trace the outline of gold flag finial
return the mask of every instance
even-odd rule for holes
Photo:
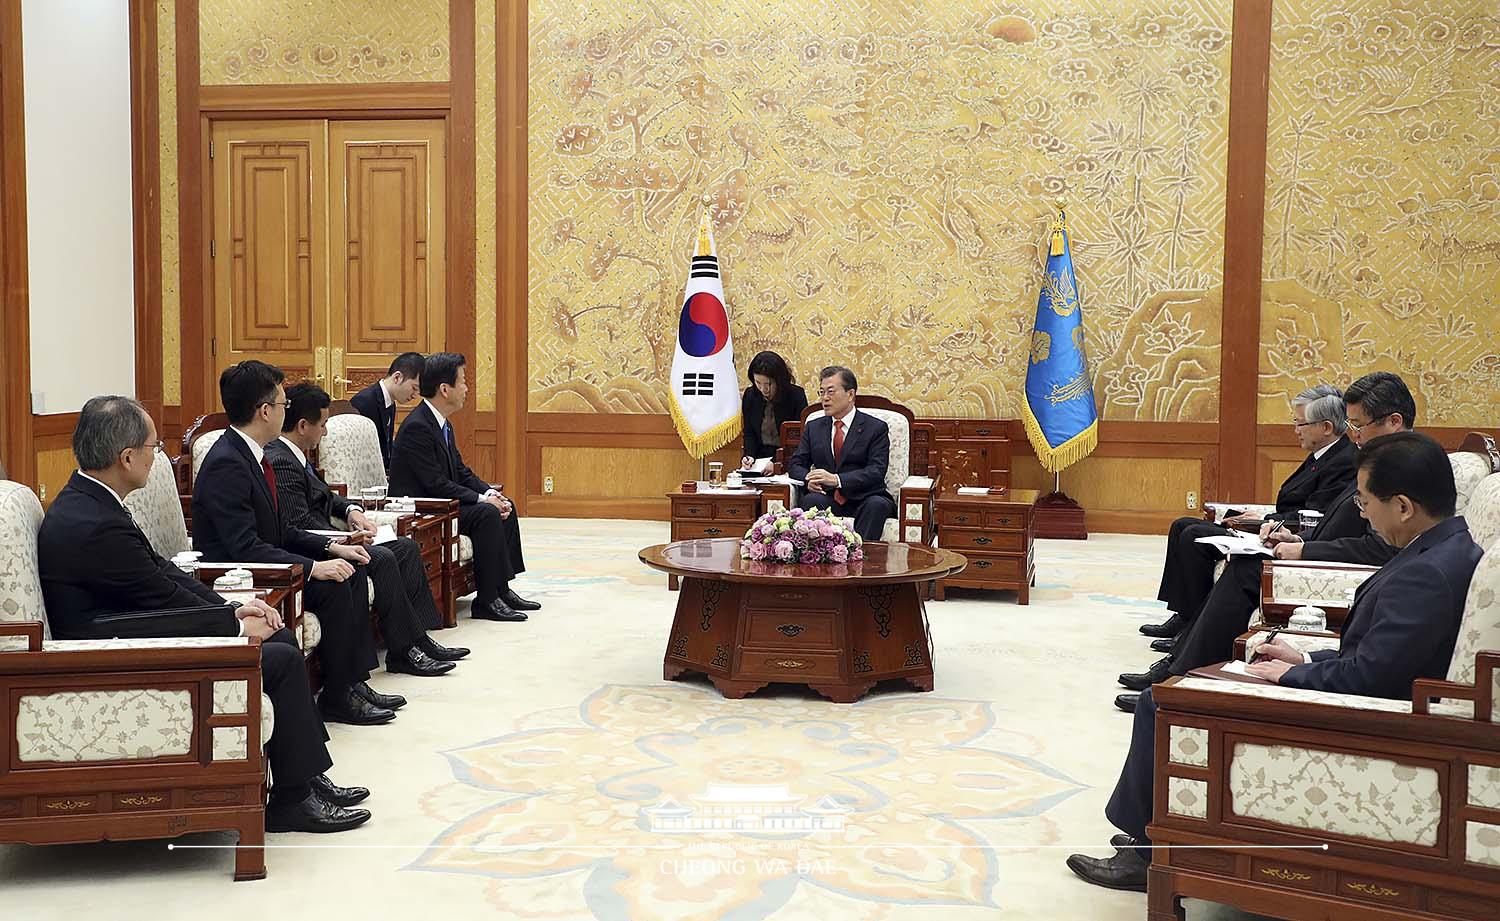
[[[1059,256],[1064,254],[1065,248],[1064,232],[1066,228],[1066,198],[1060,195],[1057,200],[1058,215],[1053,221],[1051,227],[1051,236],[1049,256]]]
[[[712,199],[706,192],[703,197],[703,208],[700,215],[696,246],[694,255],[700,256],[709,255],[716,255],[712,237],[709,205]]]

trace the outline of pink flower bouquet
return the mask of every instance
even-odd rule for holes
[[[811,564],[844,563],[863,560],[862,539],[842,519],[830,510],[806,511],[798,507],[782,511],[767,513],[752,524],[740,544],[740,558],[756,561]]]

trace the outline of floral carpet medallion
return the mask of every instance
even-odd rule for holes
[[[573,709],[541,711],[519,720],[514,731],[447,753],[456,780],[426,793],[421,807],[428,816],[451,824],[410,868],[489,877],[488,899],[499,910],[520,917],[626,919],[764,918],[803,897],[837,896],[840,917],[883,917],[896,905],[996,907],[1001,860],[1010,849],[1059,841],[1047,812],[1085,787],[1035,758],[1040,740],[1000,728],[991,704],[900,693],[844,706],[803,698],[728,700],[701,687],[675,686],[604,686]]]

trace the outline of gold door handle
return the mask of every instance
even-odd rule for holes
[[[332,354],[332,381],[344,387],[352,382],[342,376],[345,372],[344,360],[344,348],[334,346]],[[334,398],[341,398],[345,395],[341,390]]]
[[[314,354],[314,377],[313,379],[321,383],[327,379],[328,367],[328,348],[324,346],[315,347]]]
[[[352,385],[354,382],[350,379],[340,377],[333,378],[334,382],[344,385]]]

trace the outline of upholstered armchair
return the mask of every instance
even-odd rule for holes
[[[881,397],[859,394],[855,403],[859,412],[867,412],[887,424],[891,443],[888,468],[885,483],[887,492],[896,500],[896,517],[886,521],[881,541],[929,544],[933,537],[933,511],[940,480],[932,462],[936,433],[932,423],[916,422],[912,410]],[[822,409],[815,405],[805,409],[801,423],[785,422],[781,430],[781,445],[776,454],[776,472],[784,474],[786,462],[793,456],[800,440],[802,428],[808,421],[823,415]],[[793,506],[798,502],[799,489],[792,486],[788,500]]]
[[[372,524],[390,525],[398,535],[413,538],[420,546],[430,586],[446,627],[456,626],[456,599],[475,590],[472,561],[473,551],[470,539],[458,533],[457,500],[437,498],[418,498],[413,500],[417,514],[404,514],[375,510],[365,513]],[[342,484],[351,497],[358,499],[363,489],[387,487],[388,483],[379,448],[378,434],[373,423],[353,410],[347,402],[339,401],[332,406],[325,436],[319,448],[317,461],[329,483]]]
[[[1152,691],[1158,706],[1154,819],[1147,832],[1158,849],[1150,871],[1147,918],[1154,921],[1183,918],[1181,898],[1203,898],[1286,919],[1500,918],[1500,690],[1500,540],[1492,540],[1473,577],[1447,681],[1417,681],[1409,701],[1369,698],[1198,677],[1171,678]]]
[[[190,832],[228,830],[239,832],[235,879],[257,879],[265,877],[263,792],[265,771],[262,747],[274,729],[270,700],[262,694],[258,642],[243,638],[192,638],[66,641],[51,639],[37,568],[37,536],[43,513],[36,496],[22,484],[0,480],[0,766],[0,842],[44,844],[175,837]]]

